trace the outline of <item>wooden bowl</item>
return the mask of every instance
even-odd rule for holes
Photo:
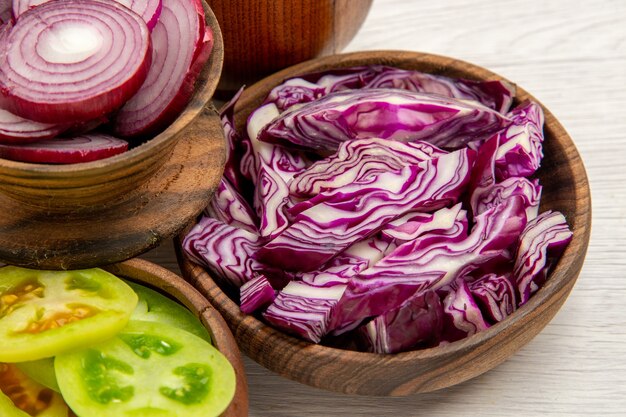
[[[280,69],[312,58],[340,52],[350,41],[364,22],[373,0],[317,0],[313,1],[275,0],[207,0],[221,25],[224,37],[225,51],[224,70],[219,88],[226,94],[239,89],[244,84],[248,85]]]
[[[150,287],[172,297],[186,307],[198,317],[209,332],[215,347],[223,353],[230,362],[235,370],[237,381],[235,397],[221,417],[248,417],[248,390],[246,377],[241,356],[234,338],[223,318],[211,305],[206,299],[180,277],[166,269],[141,259],[133,259],[125,262],[104,267],[108,271],[118,276]]]
[[[454,385],[484,373],[502,362],[537,335],[555,315],[571,291],[582,267],[588,244],[591,224],[590,193],[585,169],[574,144],[565,129],[545,107],[545,126],[544,159],[538,175],[543,186],[541,210],[555,209],[564,213],[573,232],[573,238],[545,285],[523,306],[506,319],[484,331],[445,346],[394,354],[382,355],[344,350],[308,343],[278,331],[252,316],[242,314],[237,304],[226,295],[204,269],[190,262],[178,249],[181,268],[186,279],[204,294],[225,318],[234,334],[242,351],[266,368],[299,382],[333,391],[352,394],[397,396],[436,390]],[[374,64],[383,64],[449,76],[480,80],[503,78],[485,69],[453,58],[410,52],[383,51],[355,53],[328,57],[303,63],[268,77],[245,91],[237,109],[236,119],[238,126],[242,126],[251,110],[258,106],[270,89],[288,77],[334,68]],[[526,99],[535,99],[519,86],[516,102]]]
[[[80,164],[60,165],[31,164],[0,159],[0,192],[27,205],[43,207],[61,214],[78,210],[95,205],[111,204],[147,181],[168,158],[177,142],[183,137],[191,134],[192,123],[201,112],[212,96],[218,84],[223,62],[223,43],[221,33],[215,16],[209,7],[204,3],[206,22],[214,32],[214,47],[208,62],[199,77],[192,99],[181,115],[164,131],[149,141],[125,153],[103,160]],[[224,140],[220,136],[214,140]]]

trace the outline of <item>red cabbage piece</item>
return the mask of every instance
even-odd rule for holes
[[[209,217],[203,217],[190,231],[185,238],[182,245],[186,253],[196,262],[207,267],[226,284],[238,288],[255,277],[257,272],[263,270],[263,265],[253,258],[260,245],[259,236],[246,230],[228,225],[216,219]]]
[[[538,179],[530,180],[520,177],[510,177],[500,183],[493,185],[478,196],[472,208],[473,213],[479,214],[513,196],[518,196],[522,197],[526,210],[527,220],[529,221],[537,217],[538,213],[542,189]]]
[[[221,180],[213,197],[204,211],[205,215],[214,218],[234,227],[240,228],[252,233],[257,233],[256,216],[247,202],[238,192],[225,175]]]
[[[511,277],[507,275],[498,275],[494,273],[489,273],[473,281],[468,282],[468,287],[472,296],[481,309],[484,318],[493,324],[501,321],[515,311],[517,306],[515,289],[511,281]]]
[[[391,309],[358,328],[357,331],[360,337],[360,343],[365,350],[374,353],[394,353],[406,351],[419,347],[424,348],[437,345],[441,339],[444,317],[443,307],[439,296],[433,291],[427,291],[413,296],[397,307]]]
[[[251,314],[270,305],[276,297],[276,293],[270,283],[264,275],[259,275],[247,282],[240,287],[240,308],[243,313]]]
[[[247,160],[247,163],[252,163],[254,167],[247,171],[255,185],[254,206],[260,219],[259,232],[262,237],[272,238],[285,229],[288,225],[288,220],[284,212],[285,207],[289,201],[289,193],[288,182],[298,173],[303,171],[310,163],[300,154],[290,152],[283,148],[275,145],[261,142],[256,139],[258,133],[265,125],[278,116],[278,110],[272,103],[261,107],[253,112],[249,117],[247,126],[252,158]]]
[[[571,240],[573,235],[568,226],[565,217],[560,212],[552,211],[546,211],[527,224],[520,238],[514,266],[514,276],[519,298],[519,305],[525,304],[531,296],[545,283],[550,267],[556,262]]]
[[[339,284],[346,284],[351,277],[368,268],[373,265],[395,248],[395,244],[380,239],[375,236],[356,243],[329,261],[321,270],[294,274],[294,279],[306,282],[317,287],[322,287],[333,286]]]
[[[243,193],[247,189],[248,185],[245,177],[240,171],[239,164],[245,152],[242,135],[236,129],[234,123],[234,112],[235,106],[243,92],[243,86],[220,110],[220,117],[223,130],[227,140],[227,151],[226,162],[224,172],[224,176],[235,188],[239,193]]]
[[[446,149],[459,149],[469,142],[489,136],[509,125],[510,120],[501,114],[474,101],[466,101],[426,94],[394,89],[370,89],[368,90],[350,90],[333,93],[313,102],[294,107],[284,112],[262,129],[257,138],[261,141],[323,152],[336,151],[341,143],[350,140],[376,137],[384,139],[407,142],[421,140]]]
[[[462,204],[460,203],[450,208],[443,208],[438,210],[433,213],[409,213],[386,224],[381,231],[381,236],[384,240],[400,244],[414,240],[427,233],[432,232],[442,232],[453,229],[456,222],[465,222],[464,227],[467,228],[467,218],[466,211],[462,209]]]
[[[472,151],[464,149],[393,172],[387,172],[376,176],[366,183],[352,184],[337,190],[321,193],[308,202],[304,211],[300,207],[301,203],[292,208],[295,213],[294,222],[275,238],[260,249],[259,258],[270,264],[283,267],[288,270],[307,272],[318,269],[330,259],[357,241],[364,239],[374,233],[386,223],[410,210],[434,210],[456,203],[468,182],[470,169],[474,155]]]
[[[380,88],[394,88],[423,93],[437,94],[448,97],[477,101],[501,113],[506,113],[510,108],[515,91],[514,86],[504,81],[497,80],[489,81],[475,81],[460,79],[456,79],[414,71],[384,66],[367,66],[333,70],[289,79],[274,88],[263,103],[275,103],[281,112],[297,104],[314,101],[333,92],[355,89]]]
[[[312,197],[323,191],[335,189],[360,181],[366,177],[389,171],[399,170],[408,165],[415,165],[423,161],[441,156],[448,153],[426,142],[403,143],[374,138],[370,138],[345,142],[340,145],[337,154],[314,163],[306,170],[296,175],[289,184],[291,194],[300,197]]]
[[[331,312],[345,290],[345,285],[338,285],[327,287],[319,287],[303,282],[291,281],[286,287],[281,290],[274,301],[262,315],[272,325],[289,333],[294,334],[314,343],[319,343],[322,337],[326,334]]]
[[[541,107],[537,102],[525,101],[507,115],[512,121],[511,125],[498,134],[500,145],[496,155],[495,168],[498,179],[503,180],[510,177],[526,177],[531,175],[539,168],[543,155],[542,143],[544,139],[543,129],[544,121],[544,114]]]
[[[373,266],[349,280],[348,286],[333,315],[331,328],[338,334],[352,329],[368,317],[377,316],[402,303],[414,294],[433,289],[437,289],[450,284],[456,279],[489,262],[502,259],[509,260],[508,250],[517,240],[526,223],[526,216],[521,198],[514,197],[478,216],[470,235],[465,237],[465,231],[462,222],[456,222],[454,233],[432,233],[400,246]]]
[[[463,278],[459,278],[442,291],[447,294],[443,300],[444,318],[444,327],[442,337],[442,341],[447,342],[453,342],[475,334],[490,327],[489,323],[485,320],[479,307],[472,295],[467,283]]]

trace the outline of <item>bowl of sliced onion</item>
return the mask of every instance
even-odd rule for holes
[[[131,1],[122,0],[36,1],[14,1],[11,17],[1,25],[0,49],[0,193],[29,205],[64,211],[99,204],[111,204],[147,181],[167,159],[180,139],[198,134],[193,128],[201,115],[219,125],[215,112],[204,110],[216,87],[221,71],[223,56],[222,38],[215,16],[203,0],[159,0]],[[218,143],[222,138],[207,138]]]
[[[87,268],[121,261],[136,256],[174,235],[202,210],[218,183],[223,169],[226,149],[219,116],[210,101],[219,80],[223,59],[223,42],[217,19],[203,0],[66,0],[44,1],[13,1],[10,12],[0,14],[0,207],[5,214],[0,219],[0,260],[10,264],[47,269]]]
[[[230,106],[232,117],[226,132],[232,152],[218,190],[202,216],[179,236],[179,263],[185,277],[208,298],[228,322],[243,352],[268,369],[299,382],[333,391],[352,394],[394,396],[433,391],[466,381],[495,367],[538,334],[563,305],[581,270],[589,239],[591,215],[589,187],[584,167],[571,138],[552,114],[528,92],[484,68],[447,57],[404,51],[373,51],[331,56],[306,62],[276,73],[245,90]]]

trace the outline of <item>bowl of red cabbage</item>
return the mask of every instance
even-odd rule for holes
[[[412,52],[382,51],[345,54],[309,61],[274,74],[245,90],[222,110],[222,122],[229,141],[229,156],[219,189],[201,217],[180,236],[179,262],[186,278],[208,298],[227,320],[243,352],[271,371],[312,386],[343,393],[393,396],[433,391],[465,381],[494,368],[539,333],[558,311],[573,287],[583,263],[589,239],[591,210],[589,189],[584,166],[571,138],[552,114],[526,90],[483,68],[451,58]]]
[[[81,207],[115,201],[148,180],[166,160],[179,140],[191,134],[189,130],[199,118],[216,88],[223,61],[223,48],[221,34],[215,17],[203,0],[89,0],[17,1],[1,1],[0,29],[0,192],[30,205],[54,208]]]

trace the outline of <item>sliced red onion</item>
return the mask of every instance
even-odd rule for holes
[[[21,143],[34,142],[55,137],[66,129],[66,125],[45,124],[25,119],[0,108],[0,143]]]
[[[45,123],[71,123],[98,118],[115,110],[135,94],[144,81],[151,61],[150,33],[144,21],[137,15],[119,3],[94,0],[56,0],[28,10],[18,20],[0,47],[0,92],[6,108],[19,116]]]
[[[162,4],[162,0],[114,0],[141,16],[146,23],[149,29],[152,30],[156,24],[159,18],[161,12]],[[52,0],[13,0],[13,16],[16,20],[21,15],[30,9]],[[12,3],[9,0],[8,3]]]
[[[81,163],[103,159],[125,152],[128,148],[128,142],[103,134],[94,133],[70,138],[63,138],[51,139],[34,143],[19,145],[0,145],[0,157],[16,161],[36,163],[61,164]]]
[[[152,33],[153,62],[145,82],[137,94],[122,107],[114,121],[114,131],[119,135],[125,137],[150,136],[159,132],[174,121],[187,104],[192,96],[195,82],[201,70],[208,59],[213,45],[213,35],[211,29],[205,26],[205,16],[200,0],[163,0],[161,15]]]

